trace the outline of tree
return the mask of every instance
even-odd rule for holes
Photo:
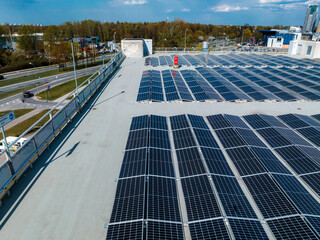
[[[66,60],[70,60],[71,56],[72,56],[72,52],[71,45],[69,42],[65,42],[61,41],[53,46],[51,54],[50,54],[52,58],[54,58],[59,60],[62,62],[64,62]]]
[[[35,48],[36,36],[34,35],[35,31],[34,27],[25,25],[20,27],[18,33],[20,35],[17,40],[18,48],[26,53],[29,53],[35,50]]]
[[[246,28],[243,33],[243,36],[244,42],[247,42],[251,36],[252,34],[250,29],[248,28]]]

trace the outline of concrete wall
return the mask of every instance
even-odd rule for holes
[[[125,39],[121,41],[121,48],[124,53],[126,56],[127,57],[136,58],[143,57],[144,55],[144,44],[143,40],[125,40]]]
[[[269,40],[268,41],[267,45],[268,47],[277,48],[281,48],[283,47],[284,39],[281,37],[271,37],[267,39]]]

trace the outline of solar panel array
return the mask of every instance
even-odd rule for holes
[[[150,70],[143,72],[137,99],[138,102],[143,101],[168,101],[166,102],[175,101],[239,101],[296,101],[300,100],[313,101],[320,101],[320,79],[313,73],[305,73],[301,76],[295,76],[295,70],[286,68],[281,68],[277,69],[271,68],[256,68],[252,67],[246,68],[224,68],[218,67],[212,68],[198,67],[193,70],[184,70],[180,71],[174,70],[170,70],[158,71]]]
[[[133,118],[118,182],[116,196],[108,230],[107,239],[184,239],[189,233],[192,239],[268,239],[272,236],[276,239],[319,239],[320,205],[319,185],[320,163],[320,153],[317,138],[320,126],[319,115],[309,116],[293,114],[283,115],[277,117],[259,114],[243,116],[243,117],[219,114],[205,117],[193,115],[178,115],[167,118],[159,116],[147,115]],[[303,129],[309,129],[308,135],[303,135]],[[186,219],[184,228],[182,219]]]
[[[162,66],[172,66],[174,57],[178,56],[178,64],[184,66],[211,66],[230,67],[235,66],[240,67],[253,66],[264,67],[262,66],[279,67],[277,66],[286,67],[301,67],[305,68],[308,67],[319,68],[320,64],[317,62],[305,59],[297,59],[291,58],[287,56],[281,55],[277,55],[273,56],[266,54],[235,54],[231,54],[219,55],[189,55],[191,54],[179,55],[163,56],[155,57],[147,57],[145,61],[145,66],[151,66],[155,67]]]

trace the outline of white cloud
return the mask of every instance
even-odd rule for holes
[[[123,3],[126,5],[142,5],[147,3],[149,1],[145,0],[128,0]]]
[[[211,8],[212,11],[217,12],[228,12],[239,11],[246,10],[250,9],[248,7],[234,6],[229,5],[225,4],[217,6]]]
[[[185,12],[190,12],[190,9],[186,8],[184,8],[180,11]]]
[[[168,9],[167,8],[166,13],[170,13],[174,11],[172,9]]]

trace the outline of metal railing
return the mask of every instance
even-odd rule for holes
[[[235,46],[223,46],[219,47],[214,47],[212,50],[211,48],[209,53],[210,55],[219,54],[223,54],[244,52],[245,53],[257,53],[280,54],[284,54],[288,53],[288,49],[282,48],[272,48],[257,46],[252,47],[246,46],[239,48]],[[161,48],[155,48],[154,51],[156,53],[177,53],[181,54],[188,53],[201,53],[201,50],[198,48],[185,48],[187,49],[181,48],[173,47],[167,48],[163,47]]]
[[[104,81],[109,77],[125,58],[124,54],[120,51],[106,64],[84,82],[78,86],[78,90],[83,88],[77,95],[77,88],[72,92],[28,129],[13,142],[9,146],[9,148],[28,133],[40,122],[50,115],[50,119],[37,131],[29,138],[26,143],[10,156],[11,160],[8,160],[0,165],[0,207],[2,198],[8,193],[10,188],[16,181],[32,164],[50,144],[61,130],[66,126],[75,115],[87,102],[90,98],[99,88]],[[63,102],[72,95],[74,96],[65,106],[61,107]],[[53,117],[52,114],[56,109],[58,111]],[[0,155],[7,153],[4,150]]]

